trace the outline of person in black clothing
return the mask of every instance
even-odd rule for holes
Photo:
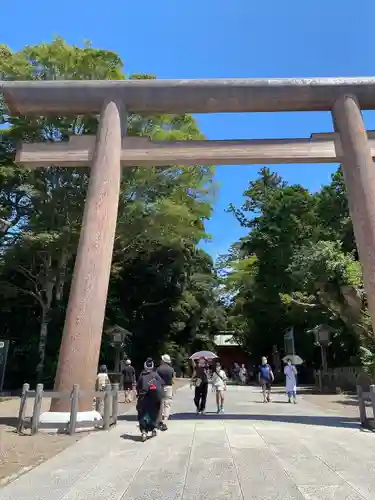
[[[206,358],[200,358],[197,363],[193,374],[191,386],[195,386],[194,404],[195,402],[196,410],[197,414],[204,414],[206,406],[207,397],[208,391],[208,367]]]
[[[144,369],[141,373],[137,383],[137,394],[138,398],[137,405],[139,428],[141,432],[142,441],[146,441],[148,432],[152,432],[152,437],[157,435],[158,420],[163,391],[163,381],[154,368],[154,364],[152,359],[148,358],[144,365]]]
[[[133,393],[136,380],[135,377],[135,369],[131,364],[131,360],[127,359],[125,362],[125,366],[122,372],[123,378],[123,387],[125,394],[125,403],[131,403],[133,398]]]

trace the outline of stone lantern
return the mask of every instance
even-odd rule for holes
[[[121,376],[121,359],[124,355],[124,349],[127,337],[131,336],[131,332],[123,328],[118,325],[114,325],[106,330],[106,334],[110,337],[110,344],[115,350],[115,358],[114,375]]]
[[[327,351],[328,347],[331,343],[330,340],[332,329],[328,325],[322,324],[317,326],[313,329],[309,331],[314,332],[315,338],[315,344],[321,348],[321,357],[322,367],[323,373],[326,373],[328,369],[327,358]]]

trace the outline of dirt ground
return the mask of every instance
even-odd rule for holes
[[[325,410],[337,412],[341,415],[351,417],[359,416],[359,412],[358,407],[356,396],[353,394],[320,394],[304,392],[301,395],[302,398],[308,402],[313,404]],[[366,405],[371,406],[369,402]]]
[[[56,455],[74,443],[88,435],[88,433],[82,433],[72,436],[41,433],[31,437],[27,430],[24,435],[18,435],[16,430],[20,399],[18,398],[4,398],[0,400],[0,487],[18,476],[19,474],[27,471],[44,461]],[[134,404],[125,404],[122,392],[120,395],[119,414],[124,413],[130,410]],[[26,416],[31,416],[33,405],[33,399],[29,399],[27,405],[27,411]],[[188,379],[178,379],[176,382],[177,389],[189,383]],[[43,399],[42,411],[48,411],[50,403],[49,399]]]

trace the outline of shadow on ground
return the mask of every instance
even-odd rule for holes
[[[121,439],[136,442],[142,442],[142,437],[141,435],[123,434],[120,437]]]
[[[18,425],[18,418],[10,416],[0,416],[0,425],[3,425],[15,428],[16,429]]]
[[[342,400],[338,400],[337,403],[346,406],[354,406],[358,407],[358,398],[355,396],[347,396],[347,398]],[[371,406],[371,402],[369,401],[365,401],[365,405],[370,407]]]
[[[194,413],[176,413],[171,416],[169,420],[176,421],[194,421],[215,420],[221,421],[226,420],[251,421],[276,422],[295,424],[330,427],[345,428],[360,428],[360,424],[357,418],[334,416],[319,416],[297,415],[275,415],[253,414],[219,414],[209,412],[202,416],[198,416]],[[137,421],[137,415],[120,415],[119,420],[132,422]]]
[[[298,388],[298,395],[317,396],[325,396],[328,400],[330,397],[334,397],[334,403],[338,405],[349,406],[358,406],[358,399],[356,393],[352,391],[346,391],[341,394],[337,394],[336,390],[325,391],[323,392],[319,391],[315,386],[304,386]],[[281,394],[285,392],[285,389],[281,386],[275,386],[275,394]],[[366,400],[365,405],[371,407],[371,402]],[[312,399],[308,402],[315,403]],[[341,396],[342,399],[336,399]],[[276,401],[279,403],[282,401]]]

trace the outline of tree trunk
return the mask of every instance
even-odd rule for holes
[[[42,312],[40,326],[40,330],[38,347],[39,361],[36,368],[36,380],[38,384],[41,380],[43,375],[44,368],[46,347],[49,321],[50,321],[48,313],[48,308],[42,308]]]
[[[62,301],[67,271],[67,266],[70,254],[64,248],[61,254],[59,260],[58,266],[56,274],[55,295],[55,305]]]

